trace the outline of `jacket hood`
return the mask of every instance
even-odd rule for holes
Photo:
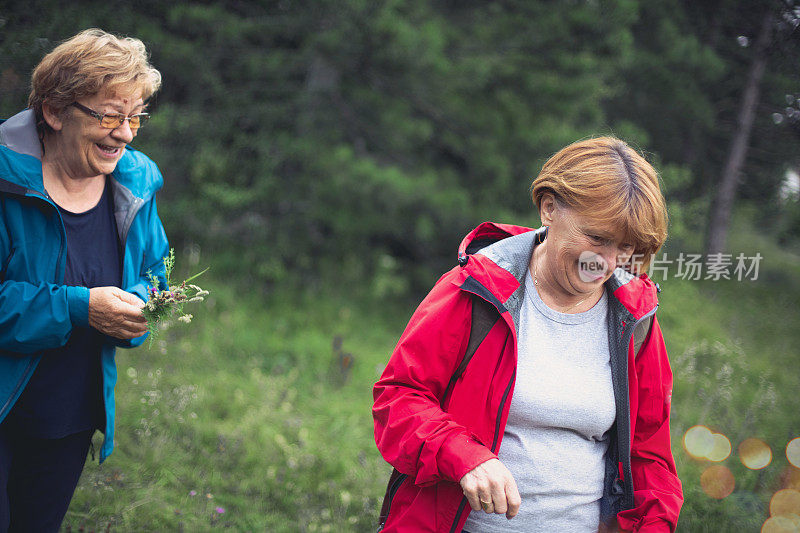
[[[5,188],[20,191],[35,191],[44,195],[41,167],[42,151],[35,125],[35,115],[33,109],[27,109],[0,123],[0,188],[6,181]],[[144,154],[127,145],[112,175],[115,180],[129,190],[132,195],[146,201],[163,186],[163,179],[155,164]]]
[[[459,259],[465,255],[472,254],[489,245],[506,238],[528,232],[533,231],[531,228],[488,221],[481,224],[464,237],[459,247]]]
[[[459,247],[459,263],[471,277],[489,290],[494,297],[514,314],[514,310],[518,309],[531,256],[535,247],[546,239],[547,227],[535,229],[525,227],[491,222],[484,222],[467,235],[462,241]],[[645,274],[635,275],[622,268],[616,268],[612,276],[605,284],[607,291],[618,300],[631,314],[637,320],[653,311],[657,305],[657,287]]]

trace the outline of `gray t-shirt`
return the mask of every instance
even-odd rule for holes
[[[597,532],[599,524],[599,501],[602,496],[605,467],[604,456],[608,447],[607,433],[613,424],[616,415],[611,373],[607,326],[607,297],[605,293],[593,308],[585,312],[573,314],[560,313],[546,306],[540,298],[529,273],[526,277],[525,297],[520,316],[516,381],[507,424],[498,457],[514,475],[522,500],[519,514],[509,521],[504,515],[490,515],[480,511],[472,511],[463,530],[472,533],[527,532]]]

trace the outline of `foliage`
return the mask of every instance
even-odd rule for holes
[[[396,336],[404,311],[365,301],[282,293],[263,298],[230,280],[208,279],[212,292],[206,304],[207,312],[196,318],[194,330],[172,328],[165,331],[151,349],[119,350],[117,356],[120,379],[117,387],[118,423],[116,452],[102,465],[88,463],[64,526],[98,530],[143,531],[203,531],[226,528],[241,531],[372,531],[380,498],[391,469],[375,450],[370,416],[371,386]]]
[[[760,230],[749,225],[750,217],[740,217],[734,226],[731,246],[747,254],[762,253],[764,260],[758,279],[754,281],[685,282],[665,281],[660,295],[659,320],[665,333],[674,375],[672,419],[673,450],[686,495],[678,531],[708,531],[759,530],[767,516],[770,498],[775,491],[788,486],[800,489],[800,470],[789,465],[784,452],[787,442],[797,436],[800,420],[796,406],[795,392],[800,388],[800,376],[793,370],[799,361],[797,317],[794,303],[800,294],[800,259],[765,237]],[[699,423],[728,436],[733,448],[730,457],[720,463],[695,459],[686,453],[681,438],[686,430]],[[721,501],[708,498],[699,484],[700,474],[712,464],[722,464],[731,470],[737,482],[733,494]],[[772,450],[772,462],[762,470],[748,470],[740,461],[737,445],[750,436],[765,440]]]
[[[321,270],[348,263],[341,275],[354,282],[379,276],[388,256],[403,274],[405,282],[419,291],[428,275],[452,264],[456,245],[464,233],[485,219],[509,222],[535,219],[526,190],[544,158],[569,142],[592,135],[614,133],[628,139],[662,167],[676,220],[672,235],[682,239],[698,223],[679,216],[705,210],[724,159],[749,49],[740,46],[736,37],[752,35],[757,3],[746,9],[733,2],[603,0],[599,2],[272,2],[139,3],[84,1],[65,5],[51,0],[9,5],[0,16],[0,115],[9,116],[24,106],[30,70],[56,42],[90,25],[143,38],[165,80],[151,107],[155,115],[134,143],[159,163],[167,181],[159,202],[172,242],[236,256],[236,270],[270,283],[308,283]],[[774,199],[782,171],[796,160],[797,136],[788,119],[776,125],[772,114],[784,112],[786,94],[798,93],[793,63],[797,58],[796,34],[774,46],[743,194],[765,205]]]
[[[171,278],[174,267],[175,256],[174,249],[170,249],[168,256],[162,258],[165,269],[164,274],[166,281],[166,289],[160,289],[162,281],[150,271],[147,272],[151,285],[148,290],[148,300],[142,310],[143,315],[147,322],[150,347],[158,332],[159,325],[177,315],[177,320],[188,324],[194,316],[183,311],[186,303],[202,302],[209,292],[196,285],[189,283],[207,271],[207,269],[190,277],[179,284],[174,284]]]

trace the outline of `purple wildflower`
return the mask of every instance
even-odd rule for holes
[[[189,493],[189,495],[193,497],[197,495],[197,491],[195,490],[191,490]]]
[[[224,508],[222,507],[218,507],[215,509],[218,514],[224,514],[226,512]]]

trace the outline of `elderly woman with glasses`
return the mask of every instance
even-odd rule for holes
[[[146,102],[160,86],[161,74],[150,65],[143,42],[132,38],[119,38],[94,28],[77,34],[46,55],[33,72],[29,108],[0,123],[0,531],[58,531],[85,463],[95,429],[105,433],[98,460],[103,461],[112,452],[114,431],[115,346],[139,346],[147,331],[141,310],[147,297],[147,271],[163,275],[162,259],[168,252],[168,242],[156,210],[155,193],[164,183],[158,168],[148,157],[128,146],[147,119]]]
[[[459,250],[459,264],[440,279],[412,317],[374,391],[375,437],[383,457],[395,467],[380,516],[383,532],[586,532],[611,531],[674,532],[683,497],[670,446],[669,419],[672,377],[662,333],[656,318],[657,287],[643,272],[666,239],[667,213],[655,170],[636,152],[619,139],[606,137],[577,142],[559,151],[545,165],[530,189],[543,226],[539,230],[485,222],[465,238]]]

